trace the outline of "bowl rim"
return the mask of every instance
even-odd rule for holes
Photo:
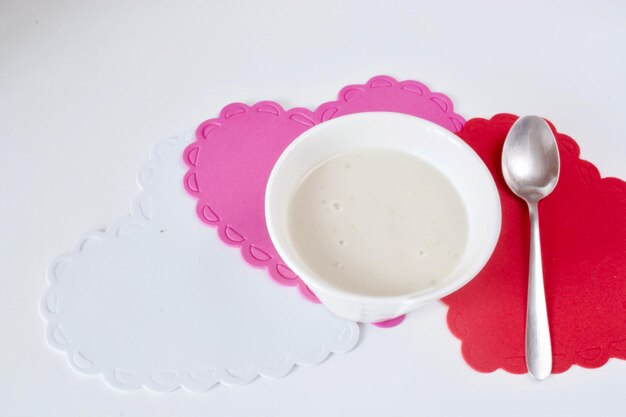
[[[280,256],[288,267],[293,270],[296,275],[319,296],[318,292],[340,299],[363,304],[410,304],[421,300],[425,302],[440,299],[455,292],[473,279],[484,267],[493,254],[501,233],[502,213],[501,203],[498,190],[493,177],[486,165],[480,157],[469,145],[453,132],[446,129],[435,123],[420,117],[402,113],[383,111],[372,111],[349,114],[318,124],[303,132],[284,149],[272,168],[265,190],[264,203],[266,225],[272,243]],[[335,286],[314,274],[300,273],[298,265],[304,263],[299,260],[293,261],[290,256],[285,256],[284,243],[277,235],[273,227],[271,201],[276,179],[282,166],[297,147],[321,130],[343,123],[348,119],[366,119],[372,116],[411,119],[420,123],[429,129],[434,129],[461,148],[468,158],[474,159],[477,163],[478,169],[483,171],[491,181],[483,185],[489,188],[488,193],[492,198],[484,204],[492,204],[496,217],[492,219],[494,228],[483,253],[471,269],[442,286],[398,295],[368,295],[356,293]]]

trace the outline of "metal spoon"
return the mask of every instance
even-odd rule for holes
[[[510,189],[527,203],[530,214],[530,259],[526,326],[526,362],[529,373],[539,380],[543,380],[550,375],[552,367],[552,353],[543,277],[538,212],[538,202],[553,191],[558,181],[560,164],[558,150],[555,138],[547,123],[542,118],[535,116],[526,116],[517,120],[511,128],[505,141],[502,156],[502,167],[504,178]]]

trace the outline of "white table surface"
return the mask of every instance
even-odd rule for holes
[[[333,358],[319,366],[297,370],[282,380],[260,380],[239,389],[220,387],[203,394],[177,393],[160,395],[142,390],[126,394],[109,389],[100,378],[76,375],[62,356],[46,347],[38,304],[46,285],[43,273],[50,259],[70,248],[81,231],[102,228],[124,213],[136,192],[135,175],[156,139],[188,130],[232,101],[276,100],[287,106],[313,106],[333,98],[344,84],[363,82],[381,72],[402,79],[417,79],[453,98],[458,112],[468,118],[503,112],[544,115],[580,143],[583,157],[597,164],[603,175],[626,178],[626,53],[626,2],[524,1],[406,1],[374,2],[352,1],[148,1],[126,2],[44,1],[0,1],[0,338],[0,416],[191,416],[454,415],[625,415],[626,363],[614,361],[594,372],[578,368],[537,385],[520,376],[474,373],[462,362],[458,343],[445,328],[445,307],[432,304],[409,317],[401,327],[384,331],[364,326],[361,344],[351,353]],[[567,385],[583,380],[589,389],[565,397]],[[509,391],[495,394],[488,387],[495,381]],[[448,375],[465,376],[461,382]]]

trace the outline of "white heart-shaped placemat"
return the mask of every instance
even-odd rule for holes
[[[140,192],[131,206],[131,215],[117,220],[104,232],[84,233],[70,253],[60,256],[51,263],[47,275],[50,286],[42,300],[41,311],[47,323],[46,337],[51,346],[66,353],[72,368],[84,374],[101,374],[112,387],[127,390],[141,387],[165,393],[182,387],[191,391],[204,391],[219,383],[232,386],[246,384],[260,376],[275,378],[284,376],[296,365],[319,364],[332,353],[347,352],[355,346],[359,338],[359,325],[334,316],[324,308],[293,294],[288,288],[275,285],[262,269],[252,268],[244,262],[239,251],[224,245],[216,233],[198,220],[195,211],[195,201],[185,193],[182,183],[186,168],[182,160],[183,149],[193,140],[192,134],[161,141],[155,145],[150,159],[138,175]]]

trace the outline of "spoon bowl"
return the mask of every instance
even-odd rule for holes
[[[503,174],[507,184],[513,192],[521,198],[530,201],[538,201],[548,195],[554,190],[559,177],[560,163],[558,150],[554,136],[549,126],[542,118],[535,116],[526,116],[521,118],[514,124],[509,132],[503,148],[502,160]]]

